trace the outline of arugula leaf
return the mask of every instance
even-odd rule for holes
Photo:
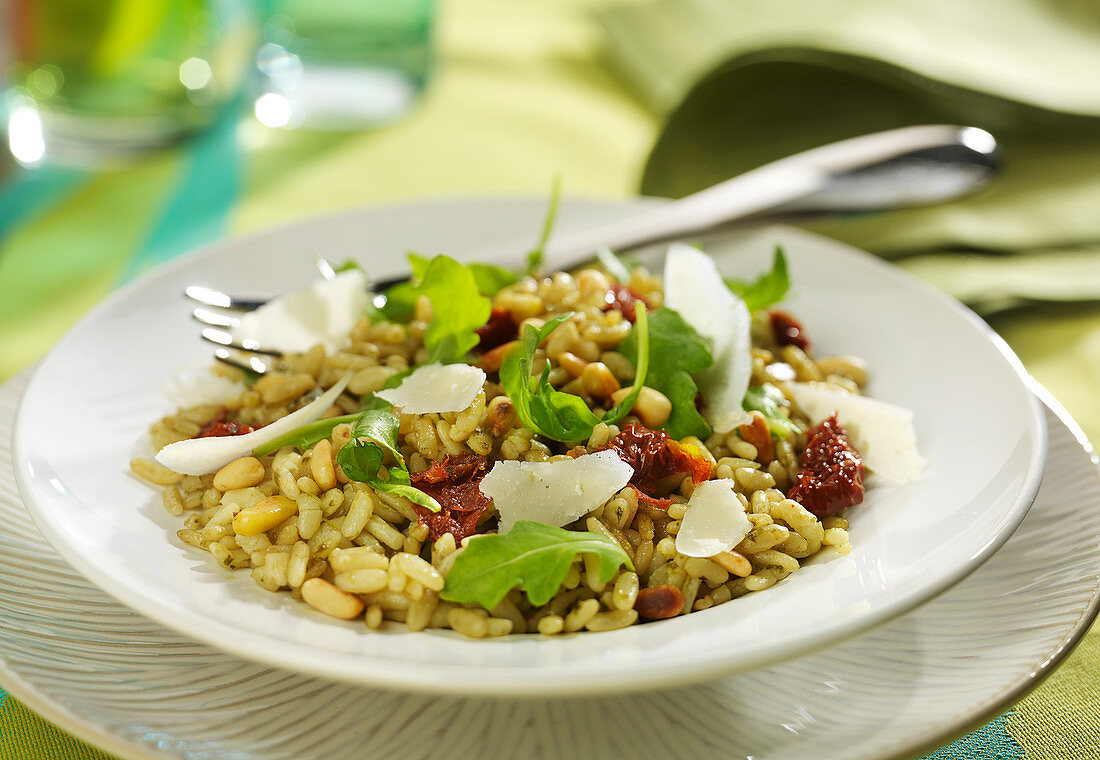
[[[474,277],[478,290],[483,296],[492,297],[504,288],[517,282],[521,277],[514,272],[501,266],[479,263],[472,263],[468,265]]]
[[[394,322],[408,322],[413,318],[416,300],[421,293],[420,286],[423,282],[432,260],[418,254],[410,252],[408,258],[412,275],[409,281],[396,284],[385,291],[385,303],[380,310],[384,317]],[[517,282],[521,275],[501,266],[478,263],[471,263],[465,266],[472,276],[478,293],[483,296],[491,297],[504,288]]]
[[[262,457],[270,454],[285,446],[294,446],[304,450],[316,445],[321,440],[329,437],[336,426],[343,423],[349,423],[357,420],[359,414],[352,414],[318,420],[290,431],[254,449],[252,454],[256,457]]]
[[[430,354],[429,362],[451,363],[462,360],[468,351],[478,344],[479,339],[475,331],[488,321],[491,310],[491,301],[480,294],[474,271],[447,256],[438,254],[424,265],[425,258],[411,253],[409,257],[415,276],[419,271],[418,284],[402,283],[387,291],[387,297],[393,294],[397,301],[393,307],[410,318],[417,298],[424,294],[431,302],[433,315],[424,336],[424,344]]]
[[[410,270],[410,276],[409,280],[395,284],[384,292],[385,302],[381,309],[384,316],[394,322],[407,322],[413,319],[416,300],[420,294],[418,290],[418,285],[423,279],[429,266],[431,259],[411,251],[406,254]]]
[[[711,433],[711,429],[697,409],[695,401],[698,388],[691,374],[706,369],[713,361],[708,344],[675,310],[662,308],[653,313],[649,323],[649,366],[646,384],[664,394],[673,403],[669,419],[663,427],[670,437],[679,440],[692,434],[704,440]],[[638,342],[632,332],[617,350],[637,366],[640,353]]]
[[[430,259],[411,252],[408,257],[413,276],[413,281],[398,284],[385,291],[386,302],[382,309],[383,314],[392,321],[406,322],[412,319],[417,299],[423,294],[431,300],[433,316],[424,336],[424,343],[430,354],[429,362],[451,363],[462,360],[468,351],[477,345],[479,339],[475,331],[488,321],[492,304],[482,291],[490,289],[507,278],[514,280],[514,275],[506,270],[488,265],[466,266],[445,255],[438,255]]]
[[[441,507],[431,496],[413,487],[407,466],[397,446],[400,421],[391,411],[379,409],[368,409],[359,415],[352,432],[352,439],[337,453],[337,462],[348,478],[366,483],[376,490],[395,493],[434,512],[440,511]],[[383,463],[387,453],[398,463],[394,466],[383,468]],[[378,475],[384,469],[388,477],[384,479]]]
[[[615,254],[608,246],[601,246],[596,253],[597,260],[601,263],[605,270],[616,280],[621,283],[627,283],[630,279],[630,270],[622,259]]]
[[[612,425],[626,416],[635,403],[644,383],[648,367],[648,334],[646,309],[639,303],[636,323],[631,333],[643,348],[643,359],[639,362],[630,391],[622,401],[607,412],[601,420],[580,397],[554,389],[549,382],[550,366],[546,366],[539,378],[531,377],[532,363],[536,349],[555,329],[571,317],[571,313],[559,315],[538,329],[529,324],[525,328],[521,341],[504,359],[500,371],[501,384],[516,408],[518,417],[528,427],[547,438],[568,443],[588,440],[594,427],[602,421]]]
[[[532,275],[539,273],[543,268],[545,247],[550,237],[557,218],[561,189],[561,178],[559,174],[555,177],[548,206],[540,236],[534,248],[527,253],[526,260],[527,268],[525,274]]]
[[[405,281],[392,286],[384,292],[384,301],[379,310],[385,318],[393,322],[407,323],[413,319],[417,296],[416,287],[412,281]]]
[[[559,326],[571,317],[571,312],[554,317],[541,328],[526,324],[520,343],[504,359],[499,373],[501,384],[516,408],[518,417],[527,427],[551,439],[566,442],[585,440],[600,420],[580,397],[555,390],[549,383],[549,366],[545,367],[541,377],[535,379],[531,374],[533,357],[538,346]]]
[[[358,420],[362,413],[369,410],[392,410],[392,404],[371,394],[370,398],[363,399],[363,404],[357,413],[318,420],[290,431],[253,450],[253,455],[257,457],[266,456],[285,446],[294,446],[303,450],[310,448],[323,439],[329,437],[336,426],[343,423],[353,423]],[[412,369],[393,375],[382,388],[396,387],[404,377],[411,373]]]
[[[637,301],[635,308],[635,323],[628,336],[637,347],[639,359],[636,363],[635,376],[629,393],[605,414],[601,421],[611,424],[616,423],[625,417],[633,407],[643,387],[647,382],[650,363],[650,340],[649,319],[646,306],[643,302]]]
[[[490,611],[516,586],[525,591],[531,603],[537,606],[547,603],[561,586],[577,554],[594,554],[600,558],[599,580],[603,583],[609,582],[621,565],[634,570],[629,557],[615,541],[601,534],[565,530],[530,521],[519,521],[507,534],[475,536],[456,558],[440,594],[441,599],[462,603],[478,603]]]
[[[782,246],[777,245],[774,252],[772,269],[762,274],[752,283],[730,279],[725,280],[727,287],[744,300],[750,312],[766,308],[783,300],[789,288],[790,283],[785,256]]]
[[[431,300],[433,315],[423,337],[424,344],[430,353],[429,362],[436,361],[445,364],[464,360],[466,354],[478,344],[480,339],[475,331],[487,323],[491,313],[491,300],[479,294],[472,272],[449,257],[436,256],[417,289]]]
[[[802,430],[801,426],[790,419],[785,396],[779,388],[769,382],[758,386],[749,387],[743,401],[743,408],[747,411],[758,411],[762,413],[768,423],[770,432],[777,437],[784,438],[793,432],[798,432]]]

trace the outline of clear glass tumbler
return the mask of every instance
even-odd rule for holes
[[[271,12],[263,28],[263,42],[256,62],[261,75],[260,92],[255,102],[255,114],[261,123],[273,127],[351,130],[383,124],[403,115],[418,98],[427,81],[432,62],[431,37],[435,0],[269,0]]]
[[[10,86],[4,91],[0,111],[12,154],[25,165],[47,160],[63,163],[94,163],[173,142],[210,125],[224,104],[238,92],[257,48],[257,13],[251,0],[16,0],[12,9],[15,62],[6,73]]]

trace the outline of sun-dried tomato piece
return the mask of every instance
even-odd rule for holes
[[[621,283],[612,283],[606,293],[604,311],[618,310],[628,322],[634,323],[636,319],[636,303],[645,301],[641,295]]]
[[[861,457],[849,440],[845,431],[835,414],[810,430],[808,444],[802,456],[801,467],[791,488],[788,492],[788,497],[798,502],[813,514],[820,518],[838,513],[849,507],[862,502],[865,490],[863,484],[864,467]]]
[[[793,345],[808,352],[811,348],[811,343],[805,335],[802,325],[792,316],[786,312],[779,310],[769,312],[770,323],[775,341],[781,346],[788,345]]]
[[[475,330],[480,340],[473,350],[478,353],[484,353],[504,344],[516,338],[518,333],[519,326],[508,311],[494,307],[486,324]]]
[[[665,502],[656,495],[659,481],[673,475],[690,475],[694,483],[698,483],[709,479],[711,472],[710,462],[696,447],[679,443],[662,431],[649,429],[638,423],[630,423],[623,427],[622,431],[601,448],[614,450],[622,460],[635,470],[630,482],[641,493],[657,502]]]
[[[476,532],[477,521],[490,505],[492,501],[481,492],[479,486],[489,467],[488,457],[472,454],[465,454],[434,461],[428,469],[411,476],[412,485],[431,496],[441,505],[441,512],[433,512],[422,506],[414,505],[421,523],[429,528],[429,539],[433,542],[445,533],[453,533],[456,543]]]
[[[711,475],[711,461],[696,447],[689,444],[683,444],[671,438],[666,443],[667,458],[663,461],[671,472],[676,473],[682,472],[691,476],[693,482],[697,484],[708,480]]]
[[[248,434],[259,428],[234,421],[226,421],[230,410],[223,406],[199,431],[195,438],[216,437],[225,437]]]

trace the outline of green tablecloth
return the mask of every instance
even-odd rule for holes
[[[209,132],[185,146],[148,157],[125,171],[97,175],[51,168],[16,175],[0,188],[0,380],[35,360],[85,311],[123,280],[208,240],[373,201],[472,194],[545,193],[555,175],[563,176],[565,194],[625,198],[638,192],[677,195],[809,144],[902,124],[935,121],[976,123],[995,131],[1005,145],[1005,174],[998,187],[948,208],[817,223],[815,229],[881,253],[980,308],[1037,377],[1069,408],[1093,440],[1100,438],[1100,409],[1093,402],[1100,369],[1100,95],[1093,82],[1100,67],[1100,12],[1090,0],[975,0],[967,4],[945,0],[789,0],[781,5],[760,0],[659,0],[652,2],[453,0],[440,11],[438,72],[422,103],[403,121],[371,133],[335,135],[278,133],[230,113]],[[1093,687],[1100,672],[1100,639],[1092,634],[1047,682],[1004,716],[934,756],[945,758],[1060,758],[1100,756],[1100,701]],[[0,758],[85,758],[103,755],[62,734],[10,698],[0,706]]]

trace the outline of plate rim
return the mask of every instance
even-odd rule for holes
[[[201,625],[182,621],[177,609],[153,597],[130,598],[112,575],[84,556],[63,553],[68,544],[51,517],[37,509],[36,492],[23,466],[15,466],[16,484],[38,529],[59,554],[84,577],[126,606],[182,634],[239,657],[328,679],[386,689],[450,695],[511,696],[565,695],[580,690],[604,694],[687,683],[773,664],[828,647],[893,619],[946,591],[979,567],[1009,538],[1025,517],[1039,490],[1047,444],[1045,418],[1035,393],[1027,392],[1034,445],[1027,478],[1017,496],[1019,507],[1000,533],[970,552],[967,560],[940,576],[935,583],[882,601],[870,612],[841,622],[811,640],[794,638],[764,649],[750,665],[733,656],[663,668],[657,672],[619,669],[613,682],[607,675],[570,672],[566,678],[540,669],[537,679],[526,680],[515,667],[480,667],[477,682],[463,684],[447,678],[444,666],[431,673],[403,669],[404,663],[383,664],[370,672],[348,670],[341,663],[348,655],[323,651],[287,662],[287,642],[248,632],[247,644],[239,643],[240,629],[205,617]],[[251,234],[218,239],[148,271],[95,306],[56,345],[34,371],[27,388],[31,388],[50,357],[66,346],[74,331],[156,277],[161,277],[228,248],[246,245],[293,230],[306,229],[337,220],[377,214],[394,209],[544,204],[545,199],[532,196],[485,197],[432,199],[356,207],[256,231]],[[1026,390],[1033,381],[1008,345],[978,316],[954,299],[869,253],[830,239],[843,255],[858,258],[884,276],[931,297],[979,330],[1013,371]],[[610,211],[646,206],[652,199],[598,200],[564,198],[561,205],[598,206]],[[27,461],[21,430],[28,426],[22,403],[14,424],[14,461]],[[782,230],[784,234],[816,239],[823,237],[792,227],[765,226],[759,231]]]
[[[1082,609],[1081,614],[1054,648],[1034,666],[1020,666],[1021,675],[1001,690],[923,742],[918,742],[896,752],[876,756],[873,760],[902,760],[919,756],[949,743],[986,724],[1045,681],[1072,652],[1088,632],[1100,609],[1100,576],[1098,576],[1090,600]],[[41,692],[29,681],[11,669],[4,657],[0,655],[0,683],[8,693],[37,714],[78,738],[125,760],[163,760],[166,756],[152,749],[117,736],[98,724],[79,716],[62,703]],[[1100,471],[1100,460],[1081,429],[1064,408],[1043,386],[1033,381],[1033,391],[1037,398],[1063,425],[1087,455],[1094,470]],[[32,373],[24,371],[0,386],[0,395],[22,383],[25,389]],[[120,603],[130,614],[141,615]],[[920,614],[918,607],[910,614]]]

